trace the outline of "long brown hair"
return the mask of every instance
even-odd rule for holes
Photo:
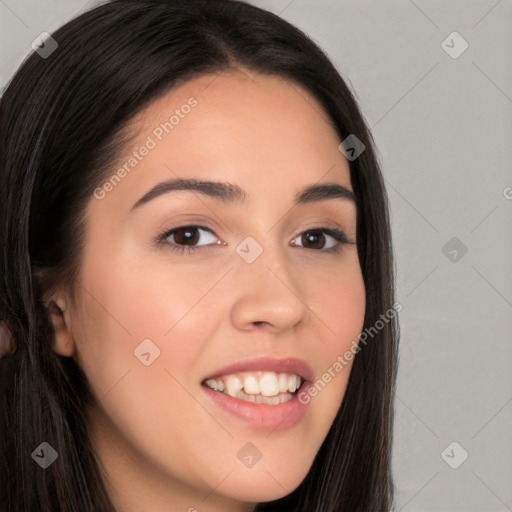
[[[75,18],[52,34],[59,47],[45,59],[33,51],[14,75],[0,101],[0,318],[13,334],[17,351],[0,360],[0,508],[1,512],[65,511],[70,512],[113,511],[89,439],[83,404],[92,399],[87,380],[74,359],[56,355],[51,348],[54,335],[42,296],[63,278],[72,284],[83,250],[84,208],[123,143],[122,130],[136,113],[161,94],[192,77],[242,66],[264,74],[276,75],[307,88],[322,105],[342,140],[353,134],[366,146],[362,154],[349,162],[352,187],[356,196],[358,251],[366,289],[367,301],[364,328],[372,327],[394,304],[394,274],[387,198],[372,136],[364,121],[353,94],[328,58],[305,34],[281,18],[255,6],[232,0],[113,0]],[[394,488],[390,470],[394,389],[397,363],[398,323],[393,316],[355,356],[344,400],[307,476],[295,491],[280,500],[258,504],[257,511],[322,512],[390,511]],[[56,461],[45,471],[35,464],[30,454],[44,440],[60,453]]]

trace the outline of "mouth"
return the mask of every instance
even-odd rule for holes
[[[306,382],[301,376],[293,373],[266,371],[247,371],[225,375],[215,378],[206,379],[202,384],[214,391],[225,394],[234,398],[258,404],[278,405],[292,400]]]
[[[309,402],[303,403],[299,399],[298,395],[314,381],[314,375],[309,365],[304,361],[293,358],[282,359],[266,358],[260,358],[251,360],[245,360],[223,368],[202,381],[201,386],[210,402],[216,406],[242,420],[254,430],[276,431],[290,428],[300,422],[307,411]]]

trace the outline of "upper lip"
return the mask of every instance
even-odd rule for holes
[[[245,371],[272,371],[277,373],[282,372],[282,373],[295,374],[299,376],[304,380],[310,382],[314,381],[314,374],[309,364],[305,361],[294,357],[284,358],[260,357],[261,358],[246,359],[226,366],[216,371],[209,377],[205,379],[213,378],[217,378],[222,376]]]

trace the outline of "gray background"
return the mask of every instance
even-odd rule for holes
[[[397,271],[397,298],[401,304],[401,341],[393,461],[397,511],[512,511],[512,383],[510,367],[512,360],[512,242],[512,142],[512,1],[328,0],[252,0],[254,4],[279,14],[308,33],[330,56],[356,94],[377,145],[390,198]],[[74,15],[97,3],[72,0],[0,0],[0,89],[4,87],[39,33],[50,32]],[[461,40],[448,36],[456,30],[470,46],[454,59],[445,50],[460,52]],[[466,452],[470,455],[457,469],[451,468],[461,463]]]

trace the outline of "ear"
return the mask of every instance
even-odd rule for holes
[[[13,354],[16,350],[16,344],[13,337],[12,333],[6,321],[0,321],[0,358],[9,355]]]
[[[75,345],[71,330],[71,315],[67,308],[67,304],[64,298],[58,297],[50,299],[47,303],[47,308],[50,314],[51,321],[54,327],[55,337],[53,349],[57,354],[70,357],[74,355],[75,351]]]

